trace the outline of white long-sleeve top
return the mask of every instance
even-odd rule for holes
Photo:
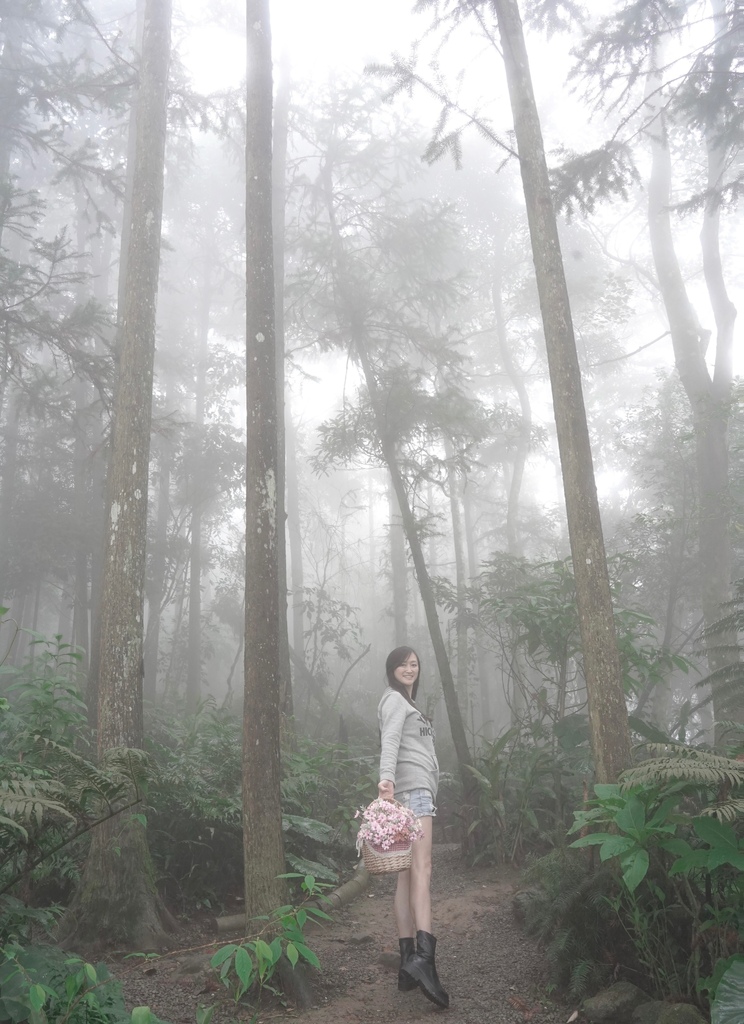
[[[381,736],[380,781],[393,781],[396,794],[420,788],[429,790],[435,799],[438,790],[439,768],[434,746],[435,736],[432,724],[414,705],[408,703],[398,691],[388,687],[381,698],[378,708],[378,718]]]

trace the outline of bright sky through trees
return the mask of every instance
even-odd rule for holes
[[[295,75],[301,78],[324,78],[330,69],[361,71],[367,62],[386,61],[392,50],[407,51],[411,40],[424,29],[425,19],[410,12],[412,5],[395,0],[378,0],[373,6],[347,0],[325,0],[311,4],[305,0],[275,0],[272,4],[272,28],[274,53],[278,55],[287,48]],[[181,48],[182,56],[193,75],[196,88],[212,91],[239,84],[243,76],[245,46],[242,34],[227,24],[220,24],[216,13],[209,22],[200,4],[193,20],[199,24],[186,34]],[[183,7],[184,17],[191,17],[192,0],[185,0]],[[235,4],[234,22],[240,24],[243,8]]]

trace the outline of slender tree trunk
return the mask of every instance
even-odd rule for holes
[[[277,413],[277,446],[280,453],[285,452],[285,343],[284,320],[286,172],[289,125],[289,109],[291,90],[289,64],[285,54],[280,62],[281,69],[277,88],[274,115],[272,166],[272,205],[275,305]],[[288,628],[288,582],[286,548],[286,459],[282,457],[278,459],[277,494],[277,521],[284,542],[278,545],[279,576],[280,586],[279,601],[283,613],[279,634],[279,649],[281,677],[281,706],[285,724],[291,722],[294,714]]]
[[[468,655],[469,611],[467,605],[467,579],[466,560],[467,556],[463,522],[463,512],[460,497],[460,480],[456,469],[453,464],[453,453],[451,445],[447,445],[448,466],[447,471],[452,531],[452,541],[455,559],[456,593],[457,608],[456,621],[457,680],[456,685],[460,705],[466,717],[471,704],[469,689]]]
[[[292,419],[291,410],[287,404],[285,422],[286,457],[287,531],[289,544],[292,600],[292,647],[295,657],[304,663],[305,657],[304,586],[304,574],[302,552],[302,535],[300,525],[300,506],[297,455],[296,428]]]
[[[521,556],[523,548],[519,532],[519,504],[525,468],[529,450],[532,427],[531,404],[523,375],[515,363],[509,345],[503,306],[503,291],[501,265],[503,257],[501,253],[494,278],[493,300],[499,356],[502,365],[517,394],[520,406],[521,418],[518,443],[514,458],[507,500],[506,535],[508,553]]]
[[[162,611],[165,582],[166,558],[170,509],[170,485],[172,465],[172,448],[169,438],[161,437],[158,445],[157,508],[150,566],[147,596],[148,609],[147,626],[144,644],[144,698],[152,702],[156,701]],[[166,391],[165,408],[170,408],[169,395]]]
[[[394,632],[394,646],[401,646],[408,643],[408,594],[407,575],[408,571],[405,544],[405,534],[401,519],[401,513],[392,480],[388,483],[389,535],[392,593],[392,609]]]
[[[730,493],[728,475],[728,426],[733,379],[733,334],[736,310],[726,292],[719,247],[719,227],[720,189],[726,156],[720,141],[721,126],[714,122],[708,126],[708,197],[701,234],[704,273],[717,328],[715,362],[712,378],[705,359],[709,337],[702,329],[692,306],[675,251],[670,212],[672,180],[672,165],[664,111],[659,109],[648,131],[651,146],[652,164],[648,190],[650,240],[659,287],[670,327],[676,366],[692,409],[698,491],[698,541],[702,606],[706,630],[710,630],[724,614],[724,606],[731,596]],[[713,631],[707,634],[706,649],[709,671],[713,677],[714,718],[728,717],[744,721],[744,702],[737,709],[729,707],[723,716],[717,696],[717,674],[725,674],[728,666],[737,661],[735,636]],[[723,44],[718,40],[716,56],[717,71],[725,77],[734,53],[731,40]],[[648,81],[648,94],[657,96],[658,74],[652,67]],[[714,4],[716,26],[721,31],[721,4]]]
[[[630,738],[614,624],[610,589],[575,339],[542,136],[517,0],[493,0],[497,15],[519,155],[539,298],[545,335],[576,588],[585,673],[589,697],[590,732],[597,780],[612,783],[631,762]]]
[[[202,534],[203,505],[205,496],[202,484],[204,459],[204,436],[207,377],[209,354],[209,334],[212,285],[209,253],[214,247],[206,244],[207,260],[203,269],[202,293],[199,313],[195,387],[194,439],[191,468],[191,522],[189,580],[189,602],[187,651],[186,702],[187,709],[192,713],[196,710],[201,696],[202,674],[202,612],[201,592],[203,567]]]
[[[11,573],[12,561],[14,506],[16,502],[17,470],[19,438],[19,408],[16,396],[12,393],[6,405],[2,467],[0,474],[0,603],[4,607],[10,607],[14,591],[21,581],[12,579]]]
[[[101,603],[101,640],[98,712],[98,752],[101,759],[115,747],[143,747],[142,693],[143,659],[142,654],[149,459],[156,310],[161,231],[171,13],[170,0],[147,0],[137,107],[137,134],[131,229],[127,266],[127,280],[118,331],[119,366],[114,411],[114,429],[107,486],[109,515]],[[121,815],[94,830],[89,856],[78,889],[61,926],[62,935],[80,945],[111,943],[147,948],[162,941],[170,919],[155,891],[144,826],[131,815]]]
[[[493,741],[496,731],[492,708],[491,680],[494,674],[492,670],[493,658],[483,645],[483,632],[480,626],[480,606],[477,598],[473,607],[474,635],[479,684],[480,726],[485,740]],[[470,579],[474,581],[478,574],[479,561],[477,549],[473,511],[472,488],[466,485],[463,490],[463,510],[467,550],[468,572]]]
[[[247,0],[246,171],[246,224],[247,388],[245,689],[243,719],[243,826],[246,917],[267,913],[284,902],[284,883],[277,877],[284,869],[280,791],[281,672],[279,635],[287,616],[280,609],[279,594],[287,585],[280,577],[279,546],[284,543],[284,528],[278,530],[278,489],[280,452],[278,448],[277,370],[272,221],[272,68],[269,0]]]

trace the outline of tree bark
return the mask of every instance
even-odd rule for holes
[[[664,111],[658,110],[648,130],[652,159],[648,191],[649,235],[659,287],[670,329],[677,370],[692,408],[698,494],[698,540],[702,611],[707,631],[706,652],[710,674],[721,672],[737,660],[735,635],[726,636],[711,629],[723,615],[724,606],[731,596],[731,557],[730,528],[731,504],[728,475],[728,426],[733,379],[733,341],[736,310],[727,294],[719,248],[719,190],[727,155],[721,141],[722,126],[714,122],[708,125],[707,144],[709,197],[706,202],[701,235],[704,274],[716,322],[716,349],[713,376],[708,369],[705,355],[709,337],[701,328],[686,288],[674,245],[671,220],[672,163]],[[733,56],[732,40],[716,43],[716,71],[724,76]],[[736,718],[744,722],[744,706],[721,713],[715,681],[713,687],[714,718]],[[658,96],[658,74],[652,67],[648,79],[647,95]],[[720,9],[715,24],[721,30]]]
[[[277,444],[279,453],[285,452],[285,340],[284,323],[285,241],[286,167],[289,129],[290,77],[288,60],[283,56],[277,90],[274,117],[272,164],[273,248],[275,299],[277,424]],[[286,461],[283,457],[278,459],[277,494],[277,519],[284,542],[278,545],[280,593],[278,598],[283,612],[279,635],[281,684],[281,705],[285,724],[293,720],[293,700],[288,628],[288,582],[286,548]]]
[[[298,476],[296,430],[292,417],[291,410],[287,404],[285,411],[286,470],[287,532],[289,545],[292,603],[292,650],[296,658],[305,664],[304,575],[302,553],[302,536],[300,524],[300,505]],[[293,683],[293,692],[297,688]]]
[[[246,0],[247,27],[246,250],[247,359],[246,576],[245,681],[243,723],[243,820],[246,914],[250,917],[267,913],[284,902],[284,883],[277,877],[284,869],[280,791],[281,669],[279,636],[281,627],[279,593],[287,584],[280,579],[279,545],[283,543],[284,530],[277,529],[279,464],[272,214],[272,69],[269,0]]]
[[[190,472],[191,484],[191,533],[190,540],[186,702],[187,709],[192,713],[196,710],[201,696],[202,674],[202,642],[201,585],[203,568],[202,531],[203,508],[205,496],[202,484],[203,475],[206,384],[209,356],[209,332],[212,291],[210,250],[214,251],[214,246],[205,242],[206,258],[203,271],[202,291],[198,321],[197,355],[195,373],[194,439]]]
[[[541,131],[517,0],[493,0],[498,22],[513,116],[546,344],[576,587],[585,674],[589,696],[590,731],[596,776],[599,782],[613,782],[631,762],[630,738],[614,624],[610,588],[573,325]]]
[[[388,499],[389,521],[388,531],[390,554],[393,629],[395,646],[402,646],[408,642],[408,591],[407,578],[408,570],[405,546],[405,535],[401,520],[401,514],[392,479],[388,485]]]
[[[158,446],[157,505],[147,595],[148,610],[147,625],[144,643],[144,698],[153,702],[157,695],[157,684],[160,643],[160,627],[165,583],[166,557],[168,538],[168,525],[170,513],[170,486],[172,467],[172,447],[169,438],[161,437]],[[170,407],[169,394],[166,390],[165,409]]]
[[[98,709],[98,758],[114,747],[142,748],[143,627],[147,509],[153,372],[163,193],[171,13],[170,0],[147,0],[137,101],[137,136],[127,278],[117,336],[120,358],[114,410],[113,437],[107,487],[109,512],[101,598]],[[81,882],[62,925],[62,934],[83,946],[103,943],[148,948],[161,942],[170,920],[155,891],[144,827],[134,817],[123,815],[95,829]]]
[[[515,453],[507,500],[506,535],[508,552],[513,555],[523,555],[523,547],[519,533],[519,505],[532,428],[531,404],[523,375],[515,363],[509,347],[503,304],[503,291],[501,266],[504,256],[502,251],[499,255],[493,283],[493,301],[499,356],[503,367],[517,394],[520,406],[521,419],[517,449]]]
[[[460,482],[457,470],[453,463],[454,454],[451,445],[446,444],[446,452],[448,460],[447,473],[452,529],[452,541],[455,559],[456,593],[457,610],[455,623],[456,629],[456,646],[457,668],[456,687],[460,705],[467,721],[471,708],[469,688],[468,655],[468,636],[467,575],[466,564],[467,554],[464,536],[463,513],[460,497]]]

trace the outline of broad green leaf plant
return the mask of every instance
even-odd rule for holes
[[[612,903],[635,948],[638,957],[660,995],[687,995],[715,990],[711,980],[718,962],[738,952],[738,938],[744,927],[744,842],[735,824],[703,813],[689,814],[691,798],[689,783],[679,781],[665,785],[595,785],[595,799],[584,809],[576,812],[571,833],[582,833],[571,845],[575,848],[598,847],[601,862],[617,863],[620,888]]]
[[[330,920],[329,915],[311,902],[321,900],[324,887],[311,875],[301,877],[294,873],[287,873],[281,877],[299,881],[301,890],[306,896],[305,904],[298,907],[287,905],[278,908],[270,915],[255,919],[265,922],[262,933],[250,939],[246,938],[238,943],[229,943],[219,949],[210,960],[211,966],[219,969],[220,979],[237,1004],[253,986],[257,987],[259,999],[262,989],[276,991],[271,983],[283,955],[294,969],[301,960],[320,970],[320,963],[317,956],[307,944],[303,929],[310,920]]]

